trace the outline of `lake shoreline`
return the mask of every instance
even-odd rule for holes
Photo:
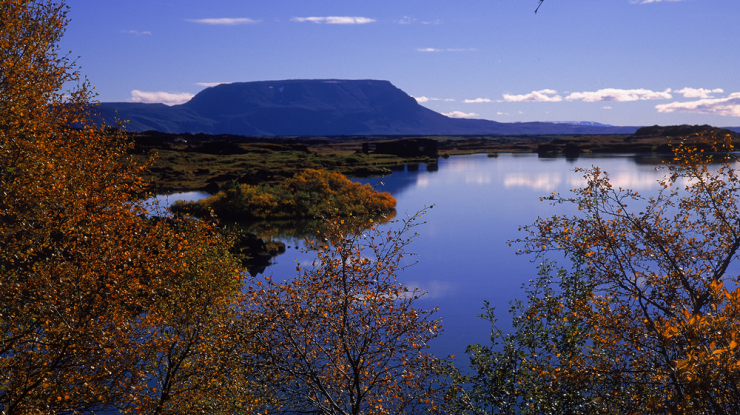
[[[149,170],[152,190],[160,194],[199,190],[214,194],[218,192],[219,186],[230,181],[253,185],[280,182],[307,168],[337,172],[353,178],[386,176],[403,166],[424,164],[433,169],[440,157],[485,153],[494,156],[499,153],[536,153],[542,156],[564,155],[570,157],[591,153],[608,154],[639,153],[671,153],[671,144],[683,138],[711,130],[723,135],[730,134],[735,144],[740,146],[740,135],[731,131],[707,126],[642,127],[634,135],[561,136],[557,135],[491,136],[337,136],[295,137],[255,137],[196,134],[171,134],[152,131],[130,135],[135,145],[132,153],[143,160],[153,156],[155,160]]]

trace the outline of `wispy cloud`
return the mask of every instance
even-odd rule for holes
[[[341,16],[327,16],[323,17],[294,17],[290,20],[297,22],[311,22],[319,24],[366,24],[375,22],[377,20],[371,18],[363,17]]]
[[[701,99],[696,101],[684,102],[674,102],[667,104],[656,105],[657,112],[666,113],[681,112],[707,114],[716,115],[740,117],[740,93],[732,93],[726,98],[717,98]]]
[[[464,118],[478,116],[478,114],[474,113],[466,113],[459,111],[454,111],[447,113],[443,113],[443,116],[444,115],[451,118]]]
[[[122,33],[134,35],[138,36],[143,35],[151,35],[153,34],[149,31],[128,30],[127,30],[122,30]]]
[[[686,87],[674,92],[682,94],[686,98],[715,98],[709,94],[716,93],[723,93],[724,91],[723,89],[719,88],[711,90],[702,88],[697,89],[693,88]]]
[[[622,89],[608,88],[595,91],[580,92],[572,93],[565,98],[567,100],[581,100],[585,102],[611,101],[618,102],[622,102],[643,100],[672,99],[670,87],[663,92],[644,89]]]
[[[402,17],[404,18],[395,21],[393,22],[404,25],[413,24],[414,24],[418,23],[427,25],[434,24],[434,25],[443,23],[444,22],[440,20],[428,21],[420,21],[416,18],[411,17],[407,16]]]
[[[457,101],[454,99],[447,99],[428,97],[423,96],[419,97],[415,97],[411,96],[415,99],[420,103],[424,102],[433,101],[437,101],[452,102]]]
[[[462,102],[467,103],[487,103],[492,102],[492,100],[487,98],[478,98],[474,99],[466,99]]]
[[[610,110],[613,108],[610,106],[603,106],[602,109]]]
[[[260,22],[249,18],[206,18],[204,19],[185,19],[187,21],[195,23],[211,25],[229,25],[227,26],[250,24],[255,24]]]
[[[448,48],[444,49],[434,48],[418,48],[417,51],[422,52],[459,52],[474,51],[477,49],[475,48]]]
[[[544,90],[534,91],[528,94],[521,95],[517,95],[503,94],[504,100],[507,102],[557,102],[562,101],[562,97],[558,95],[556,90],[546,89],[542,89]]]
[[[196,83],[197,85],[205,87],[211,87],[223,84],[231,84],[231,82],[203,82],[199,83]]]
[[[161,91],[155,91],[153,92],[149,91],[131,90],[131,98],[126,101],[130,102],[145,103],[161,103],[167,105],[174,105],[181,104],[190,100],[195,95],[188,93],[173,93]]]

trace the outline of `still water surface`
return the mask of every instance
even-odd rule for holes
[[[438,167],[428,170],[424,165],[408,167],[382,179],[375,178],[356,180],[374,185],[380,181],[384,183],[378,190],[389,191],[397,200],[398,218],[434,205],[422,218],[427,223],[414,229],[420,235],[407,249],[419,263],[400,272],[397,277],[403,284],[424,289],[428,293],[417,302],[420,309],[440,308],[437,317],[442,319],[444,333],[432,342],[430,351],[440,357],[455,355],[459,366],[466,366],[464,351],[467,344],[489,342],[491,325],[477,317],[486,299],[496,309],[500,327],[507,330],[510,326],[509,303],[514,298],[524,299],[521,286],[536,275],[537,267],[533,256],[516,256],[516,246],[509,247],[507,241],[525,236],[517,230],[520,225],[531,224],[539,217],[576,212],[572,206],[553,206],[538,199],[555,191],[566,194],[569,190],[586,184],[581,174],[572,172],[575,167],[599,166],[610,174],[612,184],[646,193],[657,192],[657,182],[666,172],[654,169],[661,162],[657,159],[631,155],[581,157],[576,159],[556,158],[540,158],[535,154],[503,154],[494,159],[482,154],[439,159]],[[287,252],[277,257],[264,273],[278,280],[293,278],[297,261],[308,265],[314,257],[295,248],[302,245],[302,241],[286,239]],[[185,196],[190,199],[201,198],[202,194],[193,193]],[[170,196],[170,201],[179,197]]]

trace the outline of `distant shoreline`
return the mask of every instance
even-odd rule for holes
[[[558,155],[575,156],[586,153],[616,154],[633,153],[671,153],[670,143],[682,137],[713,131],[720,135],[730,134],[735,144],[740,146],[740,135],[731,130],[705,126],[642,127],[633,135],[505,135],[405,136],[303,136],[253,137],[234,135],[176,134],[151,131],[130,134],[135,145],[132,153],[144,160],[157,153],[155,161],[149,171],[153,190],[159,193],[179,191],[203,190],[213,194],[221,184],[231,181],[253,185],[280,181],[308,168],[338,172],[350,177],[364,177],[390,174],[394,167],[406,164],[436,164],[438,158],[456,155],[484,153],[536,153],[542,155]]]

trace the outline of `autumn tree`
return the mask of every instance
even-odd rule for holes
[[[365,414],[416,414],[441,412],[443,386],[438,379],[441,362],[425,352],[428,344],[441,330],[439,321],[430,318],[432,312],[415,308],[414,303],[422,293],[417,289],[405,287],[396,280],[396,273],[404,267],[404,247],[413,239],[410,233],[418,218],[413,217],[398,222],[400,229],[381,231],[374,226],[373,220],[349,224],[344,219],[334,219],[313,243],[318,258],[308,267],[299,263],[297,278],[285,281],[270,278],[247,289],[252,298],[244,305],[246,328],[262,351],[252,354],[250,364],[263,367],[271,393],[278,400],[268,413]]]
[[[231,383],[223,357],[230,347],[222,341],[205,343],[207,338],[228,334],[230,306],[236,299],[243,274],[228,253],[231,241],[209,223],[175,218],[154,219],[150,208],[140,201],[146,187],[140,176],[146,167],[129,157],[130,144],[122,131],[95,123],[90,88],[68,59],[60,54],[57,45],[67,23],[65,2],[16,0],[0,1],[0,131],[0,376],[0,411],[5,414],[48,413],[82,413],[114,408],[128,412],[183,413],[194,409],[227,408],[228,402],[217,402],[224,394],[215,391],[244,389]],[[201,368],[208,377],[194,378],[195,368]]]
[[[740,300],[738,260],[740,241],[739,181],[729,138],[708,134],[674,143],[675,153],[656,196],[646,197],[630,190],[613,187],[607,174],[596,167],[582,171],[588,183],[571,197],[551,196],[555,203],[572,203],[578,207],[579,215],[547,217],[524,229],[529,235],[522,240],[524,252],[542,254],[561,251],[573,264],[572,269],[555,271],[552,264],[544,263],[541,276],[530,284],[527,303],[514,303],[514,332],[508,335],[494,330],[494,347],[474,346],[470,349],[474,372],[466,388],[458,388],[455,402],[470,413],[600,413],[728,414],[740,412]]]

